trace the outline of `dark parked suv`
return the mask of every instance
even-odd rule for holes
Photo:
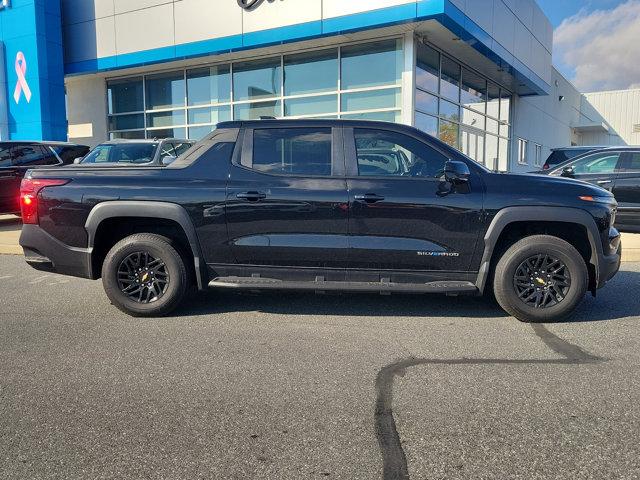
[[[22,183],[24,225],[20,241],[28,263],[39,269],[103,281],[108,298],[120,309],[134,316],[166,315],[180,304],[191,284],[205,288],[413,293],[480,294],[492,290],[502,308],[523,321],[556,321],[573,311],[588,290],[594,293],[617,273],[620,263],[620,236],[613,226],[617,205],[612,195],[602,188],[560,177],[494,174],[444,143],[414,128],[380,122],[332,120],[226,122],[167,167],[99,168],[92,167],[34,171]]]
[[[599,186],[612,192],[618,203],[618,209],[615,227],[622,232],[640,233],[640,147],[611,147],[588,153],[546,172],[546,174],[553,176],[560,176],[585,181]]]
[[[83,156],[89,151],[90,147],[63,142],[19,142],[0,142],[0,214],[11,213],[16,213],[20,211],[19,197],[20,183],[27,170],[34,168],[39,168],[71,164],[76,157]]]

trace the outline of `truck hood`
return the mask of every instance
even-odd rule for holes
[[[615,203],[614,197],[608,190],[586,182],[569,178],[543,175],[517,174],[500,174],[495,173],[485,176],[488,196],[498,195],[511,197],[517,205],[571,205],[580,206],[583,202],[578,198],[582,196],[605,197],[611,198],[611,203]]]

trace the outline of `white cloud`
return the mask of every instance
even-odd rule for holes
[[[640,88],[640,0],[629,0],[610,10],[582,11],[564,21],[555,31],[554,52],[556,60],[576,72],[573,81],[578,89],[584,92],[630,88]]]

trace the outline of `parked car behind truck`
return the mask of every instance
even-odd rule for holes
[[[253,290],[294,289],[298,290],[400,293],[435,293],[479,295],[492,290],[504,310],[524,321],[555,321],[571,313],[589,290],[594,293],[617,273],[620,263],[620,237],[613,224],[617,206],[612,194],[599,187],[559,177],[495,174],[437,139],[411,127],[379,122],[332,120],[223,122],[216,131],[167,167],[105,168],[76,168],[32,171],[22,186],[23,229],[20,241],[28,263],[38,269],[92,279],[100,278],[113,305],[134,316],[163,316],[179,306],[189,286]],[[388,160],[407,162],[402,168],[372,168],[382,154]]]
[[[28,169],[50,167],[71,164],[77,156],[83,156],[89,151],[89,147],[65,142],[11,141],[13,142],[0,142],[0,214],[20,213],[19,199],[20,195],[20,183]]]

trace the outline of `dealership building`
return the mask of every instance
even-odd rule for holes
[[[199,139],[212,131],[217,122],[262,117],[371,119],[407,123],[438,137],[492,169],[500,171],[528,171],[540,165],[553,147],[590,144],[611,145],[625,143],[602,113],[554,69],[552,59],[553,27],[534,0],[48,0],[0,0],[0,36],[3,67],[0,78],[0,137],[4,140],[34,139],[65,140],[92,145],[108,140],[171,137]]]

